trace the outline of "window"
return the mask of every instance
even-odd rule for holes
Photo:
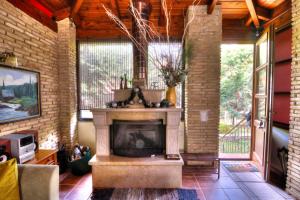
[[[176,59],[181,59],[180,55],[182,50],[182,46],[180,42],[174,42],[170,44],[166,43],[149,43],[148,50],[149,55],[148,58],[148,87],[152,89],[166,89],[166,86],[158,68],[155,65],[155,64],[151,58],[159,59],[163,60],[165,55],[167,55],[171,53],[172,57],[175,60],[172,62],[176,62]],[[176,88],[177,103],[176,107],[182,107],[182,86],[180,83]]]
[[[78,43],[79,55],[79,74],[78,78],[79,86],[79,115],[81,119],[92,119],[93,117],[89,109],[105,107],[106,103],[113,100],[113,90],[120,88],[120,77],[127,73],[128,80],[132,80],[133,70],[133,46],[131,42],[125,41],[81,41]],[[163,59],[164,53],[170,50],[176,59],[180,52],[181,54],[181,44],[175,42],[170,45],[166,43],[150,43],[148,53],[149,51],[150,56]],[[148,88],[164,89],[166,88],[165,84],[161,76],[159,71],[151,61],[149,58],[148,67]],[[182,86],[178,85],[176,88],[177,96],[177,106],[181,108],[182,100]]]
[[[132,43],[123,41],[119,42],[103,41],[80,41],[79,46],[79,102],[80,118],[85,119],[92,118],[92,114],[89,110],[92,108],[97,108],[104,107],[106,103],[113,100],[113,89],[119,89],[120,81],[120,77],[127,73],[128,80],[132,80],[133,66],[133,50]]]

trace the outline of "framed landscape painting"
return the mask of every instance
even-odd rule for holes
[[[41,112],[40,106],[39,83],[39,72],[31,71],[23,69],[11,67],[6,65],[0,64],[0,123],[5,123],[10,122],[27,119],[35,117],[39,117]]]

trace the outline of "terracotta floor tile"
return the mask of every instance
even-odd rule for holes
[[[267,183],[262,183],[248,182],[244,184],[260,199],[265,200],[283,200],[286,198],[284,198],[279,194],[272,189]]]
[[[66,172],[59,175],[59,179],[60,183],[71,174],[69,171],[66,171]]]
[[[222,188],[225,189],[239,189],[239,186],[229,177],[220,177],[219,181],[221,185]]]
[[[195,177],[193,176],[183,176],[182,181],[182,188],[196,189],[200,187],[199,186]]]
[[[62,180],[61,184],[68,185],[75,185],[81,180],[82,176],[75,176],[71,174],[70,174],[63,180]]]
[[[78,186],[85,186],[93,188],[92,187],[92,175],[93,174],[89,173],[85,175],[80,179],[80,180],[77,185]]]
[[[67,196],[65,196],[64,200],[87,200],[90,196],[92,192],[92,188],[88,189],[89,188],[76,187],[72,190],[71,194],[70,192]]]
[[[198,200],[206,200],[206,198],[202,190],[202,188],[201,190],[200,188],[196,190],[198,198],[200,199]]]
[[[206,200],[229,200],[229,199],[225,193],[223,189],[215,188],[217,189],[211,188],[204,188],[202,189],[206,198]]]
[[[283,191],[269,184],[264,182],[259,173],[249,172],[232,173],[227,171],[222,165],[221,170],[221,176],[219,180],[217,179],[217,175],[210,172],[202,168],[196,167],[183,167],[183,188],[192,189],[196,189],[199,200],[245,200],[249,199],[276,200],[281,200],[291,198],[290,196]],[[68,172],[60,177],[61,181],[60,186],[60,199],[69,200],[87,200],[92,191],[92,177],[91,173],[85,175],[80,177],[71,174]]]
[[[245,193],[240,189],[224,189],[224,191],[229,198],[231,200],[250,200],[250,197],[245,194],[247,193]]]
[[[233,174],[233,175],[237,177],[237,179],[233,179],[236,181],[249,182],[264,182],[264,180],[263,179],[258,177],[255,173],[251,172],[236,172],[231,174]]]
[[[270,184],[269,185],[271,188],[272,189],[283,197],[287,199],[295,199],[289,195],[283,190],[282,189]]]
[[[200,177],[196,176],[196,180],[197,180],[201,188],[210,188],[208,187],[221,188],[237,189],[240,187],[229,177],[220,177],[220,179],[217,179],[205,177]]]
[[[201,189],[202,188],[212,188],[216,189],[218,188],[222,188],[220,182],[220,180],[212,178],[213,177],[202,177],[196,176],[196,179]]]
[[[62,200],[71,192],[74,187],[73,185],[59,185],[59,196],[60,200]]]

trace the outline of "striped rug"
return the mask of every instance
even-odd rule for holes
[[[197,196],[196,190],[190,189],[98,189],[93,191],[91,195],[90,200],[200,200]]]

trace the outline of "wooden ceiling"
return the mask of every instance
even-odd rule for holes
[[[124,37],[117,27],[107,16],[102,6],[103,5],[112,10],[126,25],[131,30],[131,18],[128,10],[129,0],[7,0],[16,6],[52,29],[56,31],[56,22],[65,18],[71,17],[76,25],[78,38],[100,38],[111,39]],[[223,32],[229,31],[233,34],[239,35],[236,31],[242,32],[250,38],[249,31],[253,33],[255,30],[274,17],[273,13],[275,9],[290,0],[204,0],[200,1],[198,0],[195,2],[204,5],[208,5],[208,13],[212,12],[216,4],[221,5],[223,15]],[[194,0],[167,0],[169,9],[171,8],[171,37],[176,38],[180,38],[182,34],[184,25],[184,18],[188,6],[192,4]],[[150,20],[161,33],[165,34],[164,27],[162,21],[163,16],[161,6],[161,0],[149,0],[152,6],[152,11],[150,15]],[[236,24],[235,32],[231,31]],[[229,27],[224,27],[229,24]]]

